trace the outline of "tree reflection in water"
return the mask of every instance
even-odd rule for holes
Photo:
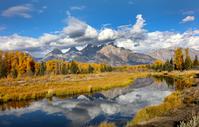
[[[3,111],[13,109],[18,109],[28,107],[31,103],[31,101],[22,101],[18,102],[15,101],[11,102],[0,104],[0,110]]]
[[[180,78],[176,78],[167,76],[154,76],[155,81],[159,83],[160,82],[166,82],[166,84],[167,84],[169,88],[175,88],[175,90],[183,90],[184,88],[188,88],[192,86],[194,83],[194,79],[192,78],[182,78],[184,77]]]

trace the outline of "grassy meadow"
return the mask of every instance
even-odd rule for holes
[[[110,89],[110,88],[126,86],[132,83],[134,79],[141,77],[145,77],[149,74],[146,72],[139,73],[117,72],[108,72],[110,73],[88,74],[81,74],[75,75],[77,74],[65,75],[58,75],[35,77],[29,77],[22,79],[21,78],[15,79],[1,79],[0,82],[0,101],[1,103],[11,101],[16,101],[27,100],[45,98],[45,97],[50,98],[53,96],[66,96],[80,94],[85,93],[89,93],[97,91]]]

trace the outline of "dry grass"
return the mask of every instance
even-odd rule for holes
[[[180,123],[181,124],[177,127],[198,127],[199,125],[199,114],[194,116],[191,118],[192,119],[187,122],[184,121]]]
[[[140,77],[144,77],[148,75],[148,73],[139,73],[115,72],[110,72],[112,73],[89,74],[70,75],[50,76],[37,77],[21,79],[4,79],[0,80],[0,102],[15,101],[28,100],[33,99],[37,99],[46,97],[59,96],[75,95],[77,94],[86,93],[103,90],[109,89],[115,87],[120,87],[129,85],[135,79]]]
[[[173,92],[172,94],[165,98],[164,102],[159,105],[146,107],[138,111],[136,115],[132,121],[128,123],[127,127],[128,126],[130,126],[135,125],[140,123],[145,122],[152,119],[156,117],[160,117],[165,115],[169,113],[169,111],[174,110],[172,109],[178,108],[182,106],[181,93],[181,92],[177,90],[181,90],[187,87],[190,87],[190,84],[192,84],[194,79],[194,75],[198,73],[199,73],[199,71],[193,70],[189,71],[185,71],[181,72],[181,71],[165,72],[154,72],[150,73],[150,75],[155,76],[166,76],[171,77],[175,79],[175,86],[177,91]]]
[[[161,116],[166,115],[166,113],[168,113],[171,109],[178,108],[182,105],[181,94],[180,92],[175,92],[165,98],[164,102],[159,105],[155,106],[151,106],[143,108],[144,109],[139,110],[134,118],[131,122],[129,122],[127,126],[130,126],[138,124],[138,123],[145,122],[156,117],[160,117]]]

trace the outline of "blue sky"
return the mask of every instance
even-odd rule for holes
[[[175,44],[172,45],[177,45],[176,38],[183,43],[196,49],[199,47],[196,42],[183,42],[188,39],[184,36],[191,31],[198,34],[199,1],[195,0],[0,0],[0,40],[8,45],[2,49],[20,49],[19,46],[23,45],[22,40],[25,45],[32,45],[31,47],[26,46],[23,48],[37,48],[38,43],[45,43],[45,47],[47,42],[41,42],[41,38],[47,34],[55,40],[49,40],[53,43],[48,43],[49,49],[56,47],[50,46],[51,45],[55,45],[56,36],[64,36],[68,41],[60,41],[61,45],[64,43],[65,48],[75,44],[70,41],[73,41],[81,45],[86,43],[79,43],[82,37],[76,38],[70,37],[70,32],[66,34],[62,35],[64,29],[71,25],[74,25],[70,30],[78,29],[74,27],[81,27],[81,31],[87,30],[82,27],[87,26],[91,27],[96,37],[92,37],[92,42],[89,39],[88,43],[94,43],[99,40],[99,36],[102,31],[104,35],[111,37],[106,40],[113,41],[122,47],[126,47],[129,49],[135,49],[131,43],[138,43],[147,36],[153,36],[153,34],[160,34],[159,37],[165,35],[171,37],[170,41],[165,43],[165,47],[169,47],[167,43],[171,43],[174,37]],[[138,32],[133,31],[131,37],[118,37],[118,35],[122,33],[118,31],[118,27],[127,24],[129,29],[135,25],[139,18],[135,17],[141,15],[140,19],[143,19],[140,27],[138,22],[137,25],[143,30]],[[137,42],[136,36],[139,34],[142,39]],[[32,40],[32,42],[25,42],[28,40]],[[155,37],[153,41],[158,40]],[[125,40],[123,45],[121,43]],[[162,38],[157,41],[163,40]],[[70,22],[76,22],[76,24]],[[148,42],[150,40],[144,40]],[[153,42],[157,45],[157,42]],[[143,47],[139,48],[143,50]],[[179,33],[181,37],[178,36]]]
[[[135,18],[134,17],[138,14],[142,14],[147,22],[146,28],[150,31],[159,30],[165,31],[170,30],[180,31],[182,32],[186,30],[191,28],[196,29],[198,23],[197,16],[199,16],[199,1],[193,0],[113,0],[51,0],[0,0],[0,11],[2,12],[11,7],[16,6],[30,4],[31,11],[25,12],[31,16],[30,18],[25,18],[22,16],[14,16],[7,17],[1,15],[0,22],[1,27],[5,27],[5,31],[1,31],[0,35],[9,35],[14,33],[18,33],[22,35],[31,36],[36,37],[48,32],[53,32],[61,29],[67,24],[63,21],[67,19],[67,11],[71,13],[75,17],[79,19],[84,21],[93,27],[99,29],[105,24],[110,24],[110,27],[114,28],[121,25],[127,24],[131,24],[135,22]],[[180,21],[188,15],[192,15],[196,17],[195,21],[187,23],[182,24]]]

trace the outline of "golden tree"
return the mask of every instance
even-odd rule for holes
[[[174,63],[177,70],[182,70],[183,68],[183,64],[184,62],[182,50],[181,48],[177,48],[175,51],[174,59]]]
[[[192,61],[190,57],[189,50],[189,48],[187,48],[186,50],[185,48],[186,56],[184,65],[184,69],[186,69],[187,70],[192,68]]]

